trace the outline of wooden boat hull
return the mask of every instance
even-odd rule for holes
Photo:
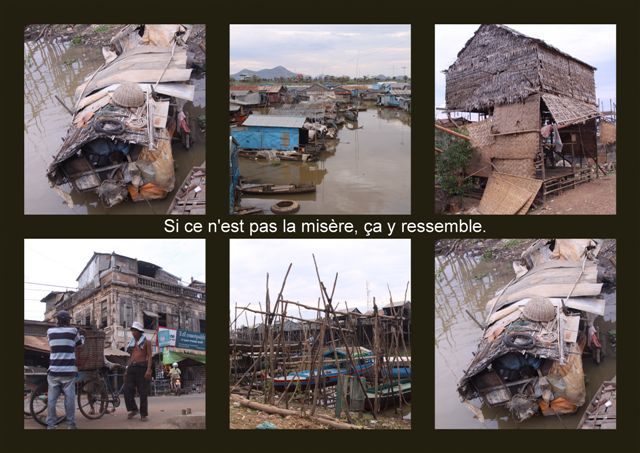
[[[278,195],[285,194],[306,193],[315,192],[316,190],[315,185],[301,185],[289,184],[285,185],[265,184],[259,184],[240,187],[240,191],[245,194],[261,196]]]
[[[615,378],[611,381],[607,381],[603,382],[588,405],[578,425],[578,429],[616,429],[616,381]]]
[[[397,406],[399,403],[400,395],[402,395],[402,402],[408,402],[411,398],[411,381],[401,381],[400,384],[384,384],[378,388],[378,394],[379,408],[382,409],[389,407]],[[374,388],[370,387],[367,391],[367,398],[365,401],[365,409],[372,411],[375,403],[375,399],[376,393]]]
[[[297,387],[303,390],[315,388],[316,371],[305,370],[303,371],[289,373],[285,376],[278,376],[273,379],[273,385],[276,390],[283,391],[294,391]],[[324,386],[333,386],[337,385],[339,375],[353,374],[364,375],[373,368],[373,362],[366,363],[357,365],[356,372],[350,372],[346,369],[329,368],[325,368],[322,373],[318,382]]]
[[[205,214],[206,202],[205,196],[206,192],[205,186],[206,184],[206,170],[204,165],[196,167],[193,167],[188,174],[176,193],[166,214],[174,215]]]

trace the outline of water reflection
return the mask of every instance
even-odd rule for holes
[[[242,177],[251,183],[298,184],[316,184],[316,193],[289,195],[285,198],[299,201],[301,208],[298,214],[410,214],[410,156],[411,140],[410,117],[405,111],[371,108],[366,111],[359,112],[358,126],[341,127],[334,150],[321,153],[319,161],[313,163],[253,161],[241,158],[239,164]],[[242,205],[260,207],[268,214],[270,206],[279,199],[243,196]]]

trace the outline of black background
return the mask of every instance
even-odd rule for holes
[[[497,1],[457,1],[421,5],[395,2],[235,2],[202,4],[194,2],[56,2],[44,7],[23,3],[4,9],[2,141],[3,233],[3,277],[2,342],[3,361],[1,410],[3,439],[10,451],[116,451],[120,450],[225,451],[437,451],[637,451],[640,424],[639,331],[640,307],[636,283],[639,272],[638,221],[638,105],[640,8],[638,4],[595,1],[541,3]],[[228,288],[229,238],[249,235],[167,235],[163,230],[164,216],[23,216],[23,133],[21,125],[23,57],[21,51],[24,25],[31,23],[72,23],[205,23],[207,27],[207,130],[208,214],[200,220],[228,219],[228,93],[229,23],[399,23],[412,25],[412,216],[323,216],[319,218],[354,221],[362,234],[363,222],[457,220],[433,215],[433,183],[429,176],[433,168],[433,147],[434,23],[617,23],[618,188],[616,216],[478,216],[486,232],[475,237],[513,238],[550,237],[604,237],[618,239],[617,329],[618,333],[618,429],[614,431],[434,430],[433,242],[440,237],[471,237],[467,235],[412,235],[413,366],[412,431],[249,431],[228,429]],[[37,431],[23,429],[17,392],[21,383],[23,306],[23,239],[28,238],[118,238],[207,237],[207,380],[207,429],[203,431]],[[318,218],[303,216],[288,219],[296,222]],[[291,237],[296,235],[274,234],[261,237]]]

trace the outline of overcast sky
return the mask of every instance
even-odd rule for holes
[[[243,69],[257,70],[282,66],[296,73],[313,76],[324,74],[338,76],[342,75],[357,76],[383,74],[387,76],[410,76],[411,66],[410,56],[411,46],[411,25],[231,25],[230,27],[230,74],[235,73]]]
[[[322,281],[330,294],[336,272],[338,277],[334,298],[334,307],[344,310],[346,301],[350,310],[357,307],[364,312],[367,307],[367,281],[369,288],[369,298],[372,303],[374,296],[379,307],[389,303],[388,283],[395,303],[403,301],[406,286],[411,276],[410,251],[410,240],[402,239],[349,240],[345,239],[272,239],[259,240],[231,239],[230,246],[230,314],[233,320],[235,302],[239,307],[250,305],[257,310],[259,301],[264,309],[266,285],[266,274],[269,273],[269,290],[272,303],[276,300],[289,264],[293,263],[283,294],[284,299],[300,302],[307,305],[316,306],[320,293],[312,256],[315,254]],[[316,314],[302,309],[302,318],[308,318]],[[289,313],[299,317],[297,309],[290,306]],[[248,324],[253,324],[253,313],[248,313]],[[411,288],[409,287],[406,300],[411,300]],[[257,325],[261,322],[259,315],[255,315]],[[247,323],[243,315],[239,324]]]
[[[540,39],[564,52],[597,68],[595,72],[596,92],[596,97],[606,101],[607,110],[609,99],[616,100],[616,25],[563,24],[559,25],[519,24],[504,24],[528,36]],[[480,26],[479,24],[466,24],[462,25],[436,25],[435,34],[435,97],[436,107],[445,107],[445,75],[441,72],[447,68],[456,61],[457,54]]]
[[[205,239],[26,239],[24,243],[25,248],[24,319],[44,320],[45,304],[39,301],[51,291],[64,291],[64,288],[46,285],[68,286],[71,290],[77,288],[76,279],[95,252],[109,253],[114,252],[121,255],[153,263],[188,283],[191,277],[205,282]]]

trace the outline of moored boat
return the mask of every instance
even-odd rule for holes
[[[382,409],[389,407],[400,405],[401,400],[403,404],[411,400],[411,380],[403,380],[398,383],[386,383],[379,386],[378,387],[377,395],[379,408]],[[375,387],[371,386],[366,391],[367,398],[365,402],[365,408],[368,410],[372,410],[375,403],[376,393]]]
[[[615,377],[610,381],[603,382],[587,407],[578,425],[578,429],[616,429],[616,412],[617,404],[616,400],[617,394],[616,379]]]
[[[316,192],[316,186],[309,184],[284,184],[280,185],[274,184],[246,184],[239,187],[239,189],[243,194],[260,195],[277,195],[286,194],[303,193]]]
[[[202,215],[206,213],[206,175],[205,164],[198,166],[192,168],[176,193],[166,214],[173,215]]]
[[[458,392],[464,401],[481,398],[488,407],[503,406],[509,409],[514,418],[519,422],[540,413],[546,416],[574,413],[584,404],[586,395],[582,357],[585,348],[590,347],[594,353],[601,347],[594,321],[596,317],[604,315],[605,302],[599,295],[603,286],[598,281],[597,256],[603,241],[592,239],[554,239],[537,241],[523,253],[521,262],[513,264],[518,271],[517,276],[487,303],[484,331],[475,354],[458,384]]]
[[[174,188],[175,178],[171,140],[175,132],[186,134],[190,133],[183,109],[185,102],[194,100],[194,85],[190,84],[192,69],[188,68],[186,44],[192,27],[179,24],[153,25],[126,25],[112,40],[110,48],[103,49],[105,63],[76,89],[76,101],[73,108],[67,108],[72,114],[71,124],[66,136],[46,172],[52,188],[65,199],[61,186],[68,185],[76,192],[94,192],[107,208],[129,199],[136,201],[146,201],[165,198]]]
[[[311,389],[315,387],[317,378],[319,385],[328,386],[334,386],[337,384],[339,375],[352,375],[363,376],[368,374],[374,368],[374,362],[372,352],[366,349],[361,347],[351,353],[354,364],[353,366],[349,360],[345,348],[338,348],[326,351],[323,355],[324,363],[320,370],[306,370],[290,372],[287,375],[274,377],[273,384],[275,389],[283,391],[293,391],[297,388],[307,389]]]

